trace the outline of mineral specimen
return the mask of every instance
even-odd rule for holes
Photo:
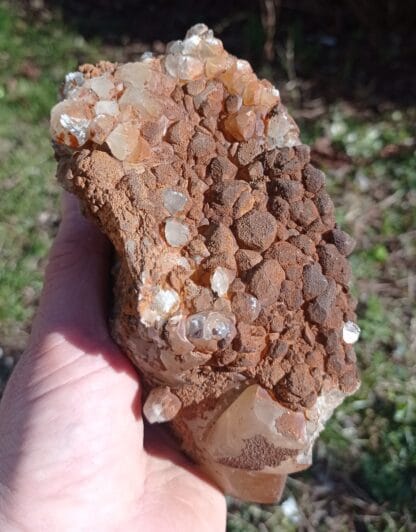
[[[118,257],[114,275],[113,336],[141,372],[147,393],[143,410],[149,423],[168,422],[185,450],[225,492],[244,499],[270,503],[279,497],[283,477],[311,465],[313,444],[335,407],[359,386],[353,347],[360,331],[355,322],[354,303],[348,292],[350,269],[346,257],[353,249],[353,240],[336,226],[333,205],[325,189],[325,175],[310,164],[309,148],[300,142],[298,128],[280,101],[279,92],[267,81],[258,79],[247,62],[229,55],[207,26],[200,23],[189,30],[184,40],[170,43],[164,56],[145,54],[140,61],[119,65],[106,62],[84,66],[66,77],[62,100],[51,112],[51,131],[59,164],[57,175],[64,187],[79,197],[87,215],[95,220],[114,245]]]

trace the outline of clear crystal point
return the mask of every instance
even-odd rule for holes
[[[344,342],[348,344],[353,344],[357,342],[360,336],[361,330],[359,326],[355,323],[351,321],[346,321],[348,322],[345,322],[343,327],[342,334]]]
[[[269,393],[259,385],[253,385],[246,388],[219,418],[207,436],[207,445],[216,460],[226,457],[232,457],[236,458],[242,453],[247,441],[260,436],[269,444],[281,449],[302,450],[307,443],[306,419],[302,413],[290,411],[271,397]],[[290,457],[282,460],[282,470],[277,472],[284,473],[289,470],[294,458]]]
[[[88,135],[88,131],[90,124],[90,120],[82,118],[71,116],[67,114],[62,114],[60,118],[60,123],[62,127],[76,138],[79,146],[82,146],[87,141]]]
[[[190,239],[190,232],[188,226],[184,223],[178,220],[173,218],[169,218],[166,222],[165,227],[165,236],[166,240],[171,246],[176,247],[181,247],[187,244]]]
[[[143,412],[148,422],[152,424],[155,423],[163,423],[172,420],[177,414],[181,408],[182,405],[180,400],[176,395],[172,393],[168,387],[158,387],[151,390],[143,406]]]
[[[155,310],[159,312],[162,316],[166,316],[174,312],[178,308],[179,304],[179,298],[178,294],[175,290],[171,289],[160,289],[156,293],[153,300],[153,306]]]
[[[214,271],[211,276],[211,288],[217,295],[221,297],[226,295],[229,289],[230,284],[235,276],[231,271],[225,268],[221,267],[217,267]]]
[[[221,340],[229,343],[234,337],[236,332],[234,323],[232,319],[219,312],[204,311],[188,317],[186,329],[188,339],[199,348],[208,350],[215,349],[216,343]]]
[[[183,209],[187,201],[187,197],[182,193],[171,189],[167,189],[163,191],[163,202],[164,206],[171,215],[174,215],[179,212]]]
[[[100,115],[101,114],[115,116],[119,113],[119,107],[117,102],[116,101],[108,100],[101,100],[96,103],[94,108],[96,115]]]
[[[64,96],[68,96],[71,90],[72,90],[83,85],[85,80],[84,76],[81,72],[77,71],[75,72],[71,72],[65,75],[65,82],[64,86],[63,91]]]
[[[208,26],[203,23],[198,23],[194,25],[187,31],[185,38],[187,39],[190,38],[194,36],[204,36],[210,31],[208,27]]]
[[[91,88],[101,99],[105,100],[110,99],[112,94],[115,89],[114,83],[106,76],[93,77],[89,82]]]

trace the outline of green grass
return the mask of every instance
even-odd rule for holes
[[[0,273],[0,323],[3,331],[16,324],[23,324],[33,312],[33,306],[28,304],[39,292],[42,276],[40,266],[46,256],[58,210],[58,191],[53,178],[55,165],[49,139],[48,126],[49,110],[56,100],[59,86],[66,72],[75,68],[79,62],[98,58],[97,47],[67,30],[60,22],[44,24],[23,17],[5,2],[0,2],[0,157],[2,161],[0,172],[0,250],[2,266]]]
[[[329,186],[336,203],[338,220],[358,241],[357,249],[351,260],[355,276],[353,290],[359,302],[358,311],[363,334],[357,350],[362,371],[362,387],[356,395],[345,402],[328,425],[317,447],[314,467],[289,482],[284,498],[294,497],[300,510],[299,524],[287,517],[280,506],[260,506],[229,501],[229,532],[269,531],[294,531],[302,524],[316,531],[351,530],[409,530],[416,519],[414,504],[416,493],[416,348],[414,276],[416,261],[416,157],[414,151],[416,109],[389,108],[379,113],[357,111],[340,103],[325,109],[318,119],[301,121],[305,141],[312,143],[319,137],[331,138],[333,150],[350,158],[344,165],[327,167]],[[65,74],[80,62],[93,61],[106,54],[98,42],[87,42],[55,17],[53,21],[31,20],[10,3],[0,0],[0,200],[0,345],[11,347],[16,340],[9,331],[23,331],[29,322],[41,287],[43,266],[59,218],[58,189],[54,180],[55,165],[49,141],[48,124],[49,109],[57,99],[57,89]],[[114,56],[122,56],[122,49],[117,49]]]
[[[358,393],[345,402],[328,424],[318,448],[318,456],[336,472],[342,471],[348,463],[348,476],[352,491],[356,488],[377,505],[374,516],[368,515],[354,521],[364,524],[368,530],[403,530],[416,520],[413,504],[416,494],[416,372],[415,333],[412,329],[412,316],[416,315],[416,305],[411,283],[416,261],[415,229],[416,203],[416,155],[413,147],[415,142],[414,109],[403,111],[393,110],[380,114],[361,117],[336,107],[326,114],[319,127],[314,123],[315,136],[325,135],[333,139],[333,147],[350,157],[352,165],[344,172],[329,168],[331,187],[338,208],[343,214],[341,224],[353,233],[358,242],[356,251],[351,258],[355,279],[353,291],[358,299],[359,322],[363,332],[357,351],[362,372],[362,386]],[[387,150],[394,145],[398,147],[396,156],[385,156]]]

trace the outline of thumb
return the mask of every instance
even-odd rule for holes
[[[135,370],[109,338],[106,320],[106,306],[109,281],[109,259],[111,248],[107,241],[93,225],[82,217],[77,201],[65,195],[62,222],[51,252],[45,278],[44,288],[28,348],[17,364],[0,403],[0,500],[4,485],[9,494],[7,502],[13,499],[21,515],[30,515],[33,520],[33,530],[66,530],[71,519],[93,521],[95,509],[101,518],[112,512],[121,523],[128,505],[137,500],[143,488],[145,458],[143,452],[143,425],[140,414],[140,388]],[[56,517],[60,525],[44,525]],[[75,525],[75,529],[92,530],[94,526],[85,528]]]
[[[63,217],[56,239],[51,250],[45,276],[44,287],[38,311],[33,325],[32,340],[36,341],[45,337],[48,333],[59,332],[64,333],[69,330],[76,331],[80,336],[100,339],[107,338],[107,301],[109,293],[109,267],[111,247],[105,236],[89,221],[81,214],[78,200],[65,191],[63,198]]]
[[[52,375],[55,383],[59,375],[59,368],[66,367],[63,378],[67,379],[96,371],[98,367],[104,366],[125,374],[137,384],[137,374],[126,357],[122,355],[108,333],[107,310],[110,288],[110,270],[111,244],[98,228],[81,214],[78,200],[65,191],[62,200],[62,219],[57,236],[52,246],[45,274],[44,286],[27,349],[21,358],[19,369],[24,374],[30,372],[32,381],[44,380],[45,376]],[[82,355],[82,361],[71,366],[71,361],[76,360]]]
[[[56,411],[56,396],[61,393],[62,411],[69,408],[68,419],[80,412],[84,415],[85,407],[74,409],[73,405],[85,394],[89,396],[91,405],[98,399],[103,407],[105,403],[102,397],[103,390],[112,388],[112,393],[105,397],[113,412],[132,409],[135,423],[140,411],[140,390],[136,371],[110,338],[107,326],[107,296],[109,289],[109,270],[111,247],[108,241],[95,226],[83,217],[76,199],[66,193],[63,198],[63,217],[58,233],[51,250],[45,276],[43,291],[27,348],[21,357],[9,381],[0,406],[0,421],[10,417],[7,412],[16,411],[16,396],[22,404],[18,408],[25,417],[29,405],[31,409],[37,398],[43,398],[46,403],[53,392],[55,394],[53,402]],[[90,417],[97,418],[93,410]],[[14,404],[14,408],[5,406]]]

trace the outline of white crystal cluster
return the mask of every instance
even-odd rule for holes
[[[152,156],[152,146],[142,135],[143,128],[150,124],[161,142],[169,125],[181,118],[178,106],[170,96],[176,85],[181,85],[203,78],[208,81],[207,86],[193,97],[196,109],[216,91],[216,83],[221,82],[230,94],[236,96],[235,111],[226,118],[224,125],[226,135],[237,141],[247,140],[253,136],[261,136],[265,133],[270,147],[292,146],[299,143],[299,132],[293,120],[283,111],[278,111],[269,119],[268,114],[280,101],[278,90],[267,81],[258,79],[248,62],[236,58],[225,51],[222,44],[204,24],[197,24],[188,31],[184,40],[169,43],[165,57],[155,57],[151,54],[144,54],[140,61],[124,64],[114,69],[104,67],[96,72],[71,72],[66,77],[63,92],[64,99],[53,108],[51,115],[51,131],[54,141],[76,150],[90,142],[107,146],[116,159],[136,165]]]

